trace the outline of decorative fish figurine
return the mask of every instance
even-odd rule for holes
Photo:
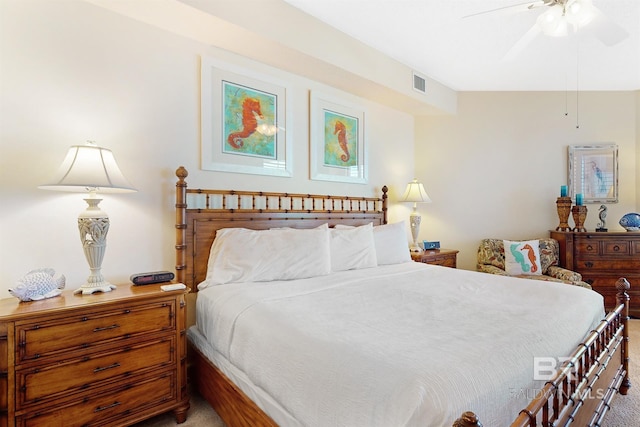
[[[627,213],[620,219],[619,224],[628,231],[640,231],[640,214],[636,213]]]
[[[34,301],[54,297],[60,295],[65,286],[66,280],[64,274],[54,279],[55,270],[50,268],[44,268],[31,271],[17,281],[16,285],[13,289],[9,289],[10,294],[22,301]]]

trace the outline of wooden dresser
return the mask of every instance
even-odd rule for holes
[[[626,232],[565,232],[551,231],[549,236],[559,241],[560,245],[560,262],[562,267],[581,273],[584,281],[588,283],[598,292],[604,296],[606,309],[612,309],[615,305],[615,283],[618,278],[625,277],[631,283],[630,298],[630,314],[634,317],[640,317],[640,233]]]
[[[16,298],[0,299],[0,427],[115,426],[129,425],[170,410],[174,411],[178,423],[184,422],[189,405],[186,380],[185,291],[162,292],[158,285],[135,286],[119,285],[115,291],[90,295],[74,295],[72,290],[64,291],[61,296],[39,301],[21,303]]]

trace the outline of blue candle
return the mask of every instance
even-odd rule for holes
[[[567,187],[566,185],[562,185],[560,189],[560,193],[561,197],[566,197],[567,195]]]
[[[576,193],[576,205],[580,206],[583,205],[583,195],[582,193],[578,193],[577,195]]]

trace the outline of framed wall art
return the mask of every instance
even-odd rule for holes
[[[599,144],[597,145],[572,145],[568,147],[568,160],[569,164],[568,171],[569,196],[575,198],[575,194],[582,194],[584,203],[618,203],[618,148],[616,144]]]
[[[201,62],[201,168],[207,170],[292,177],[292,147],[289,129],[291,122],[288,116],[287,107],[289,92],[285,86],[267,76],[210,58],[202,57]]]
[[[310,178],[316,180],[334,181],[367,184],[367,153],[365,145],[365,110],[361,107],[344,101],[333,99],[327,95],[316,92],[311,92],[310,115],[311,131],[310,140]]]

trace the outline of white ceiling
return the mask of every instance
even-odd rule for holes
[[[607,90],[640,90],[640,0],[592,0],[594,6],[602,12],[608,25],[626,30],[628,38],[612,46],[607,46],[599,40],[595,29],[586,27],[563,38],[554,38],[540,34],[522,48],[517,48],[512,59],[505,59],[506,55],[533,26],[538,15],[549,8],[544,6],[529,10],[523,0],[284,0],[292,5],[414,69],[418,72],[458,91],[542,91]],[[514,5],[520,6],[474,16],[468,15]]]

